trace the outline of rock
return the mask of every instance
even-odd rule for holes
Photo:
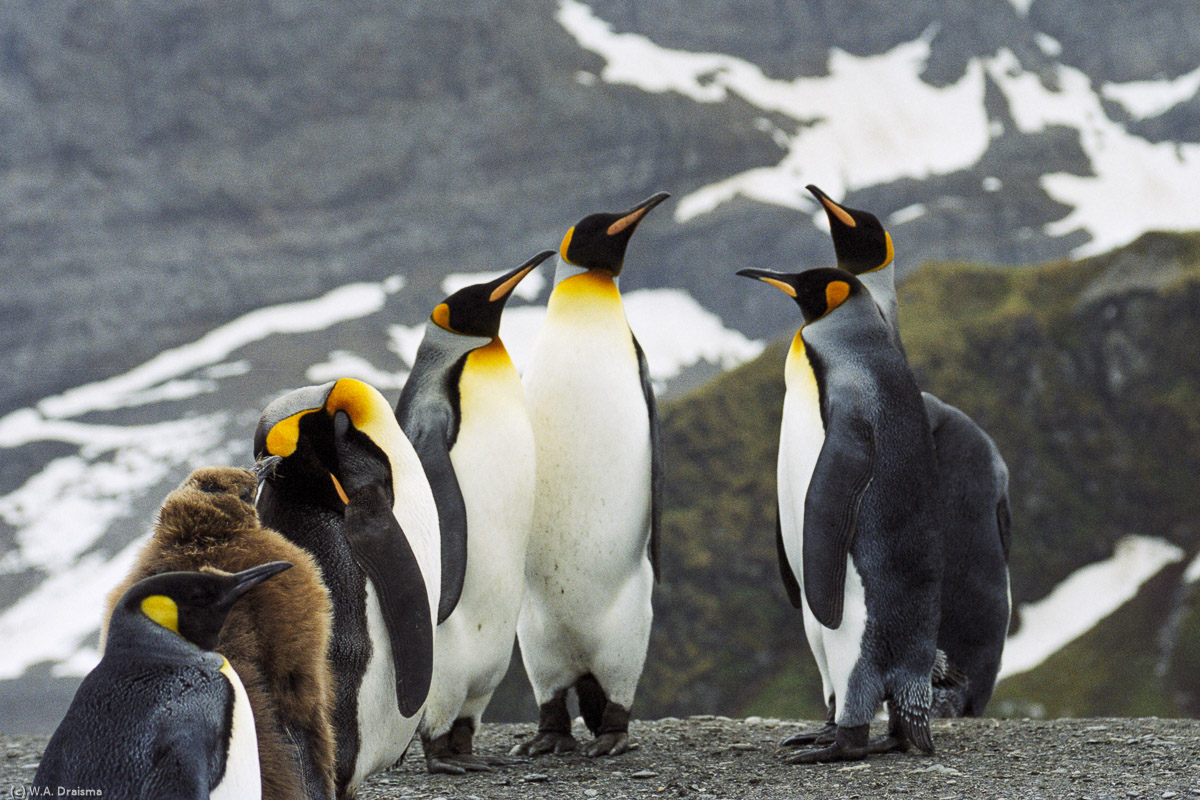
[[[660,773],[650,770],[641,770],[633,773],[630,777],[634,779],[648,779],[658,777]]]
[[[550,777],[546,774],[540,773],[533,773],[522,776],[522,780],[527,783],[539,783],[548,781]]]

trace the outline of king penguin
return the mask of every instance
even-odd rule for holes
[[[443,579],[449,572],[462,573],[455,607],[437,628],[432,683],[420,732],[429,772],[457,774],[489,769],[500,762],[481,760],[472,754],[472,738],[490,698],[508,669],[524,588],[524,564],[532,512],[534,481],[534,442],[520,377],[499,335],[502,308],[520,281],[555,251],[545,251],[492,281],[468,286],[450,295],[433,310],[396,410],[397,419],[419,453],[438,503],[441,526]]]
[[[540,713],[537,734],[513,751],[525,755],[569,751],[576,747],[566,703],[567,690],[575,687],[584,721],[595,738],[582,749],[586,756],[617,755],[627,751],[630,710],[647,651],[652,615],[651,590],[658,573],[658,538],[662,482],[659,423],[645,356],[628,325],[617,284],[629,238],[647,213],[670,195],[658,192],[625,212],[592,214],[568,230],[560,246],[554,288],[523,379],[536,445],[536,484],[533,519],[526,563],[526,595],[518,624],[518,641]]]
[[[258,800],[262,797],[254,716],[242,682],[227,660],[214,651],[222,625],[235,602],[258,584],[290,567],[286,562],[270,562],[233,574],[214,571],[162,573],[137,582],[120,597],[109,622],[104,656],[82,682],[66,714],[47,746],[32,783],[46,797],[58,797],[84,789],[112,798],[170,798],[181,800]]]
[[[932,670],[935,662],[941,565],[936,454],[920,394],[903,355],[891,342],[890,330],[861,281],[844,271],[825,268],[790,274],[748,268],[737,274],[765,281],[796,300],[804,319],[787,356],[778,466],[779,520],[777,539],[785,585],[793,605],[802,609],[805,631],[828,695],[837,698],[834,739],[829,746],[790,757],[792,764],[861,759],[869,753],[906,748],[910,742],[928,753],[934,749],[929,727]],[[891,716],[887,737],[869,742],[869,723],[885,699]]]
[[[265,410],[255,432],[255,457],[267,463],[267,476],[256,500],[261,520],[310,553],[321,568],[333,604],[333,625],[329,656],[335,680],[334,726],[338,797],[351,798],[365,777],[392,766],[405,753],[423,713],[432,673],[434,629],[441,592],[440,542],[436,504],[417,454],[395,420],[391,406],[375,388],[352,378],[296,390],[272,402]]]
[[[257,734],[263,797],[269,800],[329,800],[334,794],[333,734],[331,724],[333,681],[326,655],[330,632],[330,603],[317,566],[308,554],[273,530],[261,527],[253,504],[259,478],[250,470],[222,467],[198,469],[164,500],[150,538],[128,577],[109,594],[110,613],[133,583],[162,572],[220,570],[231,573],[265,562],[289,562],[292,569],[245,597],[231,610],[214,649],[229,662],[243,683],[252,710]]]
[[[1008,492],[1009,471],[994,441],[969,415],[929,393],[922,393],[934,438],[942,484],[942,512],[943,552],[945,560],[938,646],[945,655],[947,680],[935,682],[935,711],[938,716],[981,716],[991,696],[997,677],[1011,613],[1008,564],[1011,532]],[[893,241],[874,214],[838,205],[815,185],[807,187],[822,205],[829,221],[838,267],[858,276],[891,326],[894,341],[900,349]]]

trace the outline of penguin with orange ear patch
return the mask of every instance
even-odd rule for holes
[[[981,716],[996,684],[1011,611],[1008,564],[1011,536],[1007,466],[995,442],[970,416],[926,391],[922,395],[934,438],[942,484],[944,574],[938,647],[945,655],[947,680],[935,681],[936,713],[940,716]],[[858,276],[892,328],[894,341],[900,346],[892,239],[872,213],[840,205],[812,184],[807,189],[818,199],[827,214],[839,268]]]
[[[577,748],[566,703],[567,692],[574,687],[584,722],[595,738],[581,749],[587,757],[618,755],[630,750],[628,730],[632,704],[647,653],[652,617],[651,592],[658,573],[658,548],[663,470],[657,410],[646,358],[627,321],[618,285],[629,240],[646,215],[669,195],[659,192],[623,212],[590,214],[568,230],[560,246],[554,288],[523,379],[535,441],[536,479],[533,521],[526,561],[526,595],[518,625],[518,640],[539,709],[538,734],[517,747],[517,754],[534,755]]]
[[[793,341],[785,366],[785,394],[778,463],[779,525],[777,541],[784,581],[793,605],[802,609],[807,637],[828,694],[837,698],[834,738],[830,745],[790,757],[792,764],[864,759],[869,753],[916,747],[932,752],[929,718],[938,626],[941,571],[937,462],[921,396],[903,355],[891,340],[891,331],[860,280],[837,269],[814,269],[792,275],[748,268],[737,274],[766,282],[796,300],[805,321]],[[883,701],[889,703],[889,734],[873,742],[869,738],[869,724]]]
[[[334,714],[338,797],[351,798],[365,777],[392,766],[405,752],[423,714],[432,674],[434,630],[441,590],[440,549],[437,508],[419,458],[396,421],[391,406],[377,390],[358,380],[343,379],[323,385],[298,389],[271,403],[264,411],[255,435],[255,455],[266,463],[266,477],[257,501],[260,518],[312,555],[320,567],[333,602],[333,631],[329,655],[337,686]]]
[[[434,308],[395,414],[419,453],[438,502],[442,542],[443,593],[436,639],[433,679],[421,732],[428,771],[451,774],[488,770],[500,762],[474,756],[472,741],[482,714],[509,666],[524,589],[524,564],[532,511],[534,483],[534,442],[520,377],[499,336],[502,310],[520,281],[555,251],[546,251],[492,280],[460,289]]]

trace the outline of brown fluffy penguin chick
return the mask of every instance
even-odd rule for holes
[[[118,599],[134,582],[161,572],[184,570],[235,572],[271,561],[289,561],[294,567],[251,590],[231,609],[215,650],[226,657],[244,684],[253,711],[258,741],[264,800],[297,800],[334,795],[334,752],[332,727],[333,677],[326,657],[331,624],[331,605],[318,568],[308,554],[271,529],[261,527],[253,503],[258,481],[250,470],[230,468],[206,468],[195,471],[162,504],[152,537],[126,580],[109,594],[105,622]]]

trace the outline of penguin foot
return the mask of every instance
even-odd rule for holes
[[[583,747],[583,754],[590,758],[602,756],[616,756],[626,753],[632,748],[626,731],[614,731],[600,734],[592,741]]]
[[[494,772],[493,767],[486,761],[470,754],[454,754],[446,756],[426,758],[427,771],[431,774],[463,775],[469,772]]]
[[[798,732],[786,738],[780,742],[780,747],[794,747],[814,745],[828,745],[834,743],[837,725],[833,723],[827,723],[820,728]]]
[[[578,746],[578,742],[571,733],[558,731],[540,730],[533,738],[514,747],[509,754],[513,756],[519,756],[534,757],[549,753],[559,755],[575,751]]]
[[[868,744],[869,753],[874,754],[893,752],[907,752],[910,748],[910,744],[905,737],[890,732],[886,735],[872,739]]]
[[[804,751],[788,758],[787,762],[791,764],[811,764],[863,760],[871,751],[869,745],[869,724],[860,726],[848,727],[838,726],[832,745],[816,750]]]

